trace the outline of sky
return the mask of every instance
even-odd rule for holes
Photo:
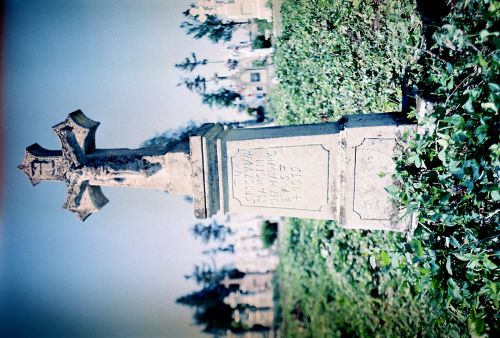
[[[202,246],[192,238],[188,228],[195,222],[191,204],[182,197],[159,192],[106,187],[102,190],[111,202],[83,223],[73,214],[62,209],[66,193],[65,183],[45,181],[33,188],[23,173],[16,168],[23,158],[24,148],[35,142],[49,149],[60,149],[60,144],[51,127],[65,119],[68,113],[80,109],[90,118],[101,122],[96,137],[97,148],[136,148],[145,140],[163,131],[184,125],[189,121],[242,120],[246,117],[232,112],[211,110],[201,104],[199,97],[176,85],[181,74],[172,66],[194,51],[201,57],[220,58],[223,47],[187,37],[179,27],[183,12],[192,0],[43,0],[5,1],[2,54],[3,64],[3,139],[3,201],[0,225],[0,304],[1,336],[46,337],[203,337],[199,327],[193,326],[191,309],[175,304],[175,298],[194,290],[195,285],[183,278],[201,258]]]

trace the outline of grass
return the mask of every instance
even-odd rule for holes
[[[398,251],[396,243],[404,241],[400,233],[343,230],[332,222],[290,219],[284,243],[280,243],[281,252],[279,272],[280,280],[280,299],[283,310],[282,332],[285,337],[333,337],[337,336],[382,337],[405,337],[424,332],[428,335],[437,335],[439,327],[437,323],[444,310],[434,307],[428,298],[422,295],[424,291],[414,284],[414,276],[407,267],[409,257],[402,255],[389,260],[382,255],[374,256],[373,249],[375,247],[386,252]]]

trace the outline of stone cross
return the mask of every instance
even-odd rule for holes
[[[256,128],[233,128],[216,124],[206,124],[193,131],[188,140],[178,142],[172,146],[131,149],[95,149],[95,133],[99,123],[87,118],[80,110],[70,114],[67,120],[53,127],[62,144],[62,151],[46,150],[37,144],[27,147],[24,162],[20,166],[34,185],[43,180],[62,180],[68,184],[68,197],[64,207],[84,219],[108,202],[102,193],[100,186],[120,186],[161,190],[179,194],[192,195],[195,217],[206,218],[218,213],[244,213],[335,220],[345,228],[403,231],[413,228],[414,218],[403,216],[391,199],[385,188],[393,183],[392,178],[395,168],[393,157],[405,147],[400,134],[414,130],[415,126],[397,114],[386,113],[346,116],[338,122],[306,125]]]
[[[95,149],[95,134],[99,123],[90,119],[79,110],[70,114],[65,121],[55,125],[53,129],[60,140],[63,150],[47,150],[36,143],[26,148],[25,157],[19,168],[26,174],[33,185],[46,180],[66,181],[68,189],[67,200],[62,207],[75,213],[83,220],[107,204],[108,200],[102,192],[101,186],[118,186],[161,190],[184,194],[191,194],[190,185],[186,185],[181,173],[189,173],[189,165],[188,148],[176,147],[172,149],[167,149],[160,147],[152,147],[137,149]],[[171,173],[176,173],[174,178]]]

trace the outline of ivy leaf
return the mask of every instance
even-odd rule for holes
[[[387,252],[385,251],[381,251],[379,258],[380,263],[382,267],[389,265],[391,262],[391,260]]]
[[[384,188],[391,196],[397,196],[398,194],[399,189],[394,185],[391,185]]]
[[[449,278],[447,282],[448,288],[448,294],[454,299],[458,301],[462,301],[463,299],[462,295],[461,294],[460,289],[456,282],[451,278]]]
[[[471,313],[467,320],[469,332],[472,338],[477,338],[484,337],[483,335],[485,332],[486,327],[483,319],[479,317],[478,317],[473,313]]]
[[[424,256],[424,251],[420,240],[414,239],[411,243],[412,248],[415,255],[420,258]]]
[[[462,261],[469,261],[470,259],[470,257],[468,257],[462,254],[458,253],[454,253],[453,255],[458,259]]]
[[[494,83],[488,83],[488,86],[490,90],[494,93],[496,93],[500,91],[500,86],[498,84]]]
[[[481,53],[478,53],[478,61],[480,65],[483,69],[488,69],[489,64],[488,63],[484,58]]]
[[[496,190],[495,191],[491,191],[491,197],[493,200],[494,201],[499,201],[500,199],[500,191]]]
[[[472,100],[470,99],[462,106],[468,113],[472,113],[474,112],[474,108],[472,104]]]
[[[491,102],[487,102],[485,103],[481,103],[481,107],[486,110],[490,109],[491,110],[495,112],[498,112],[497,105],[496,107],[495,103]]]
[[[483,266],[489,270],[493,270],[497,268],[497,265],[493,262],[487,257],[486,256],[483,260]]]
[[[447,272],[451,275],[453,275],[453,273],[451,267],[451,261],[450,256],[447,256],[446,261],[446,268]]]

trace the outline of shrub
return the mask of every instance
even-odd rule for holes
[[[410,2],[353,1],[342,7],[339,1],[284,1],[283,5],[284,34],[279,40],[275,62],[281,83],[274,92],[271,108],[281,123],[299,123],[338,118],[341,114],[398,109],[402,74],[406,73],[414,92],[434,102],[435,111],[425,114],[410,113],[424,130],[408,141],[408,149],[397,160],[397,189],[389,189],[408,212],[418,211],[418,226],[411,240],[394,233],[345,230],[330,222],[291,219],[281,250],[279,275],[284,337],[375,336],[499,336],[500,278],[499,274],[500,200],[499,176],[500,172],[499,109],[500,86],[498,82],[500,34],[498,30],[500,2],[490,0],[450,1],[450,11],[434,29],[433,40],[415,54],[420,27]],[[370,21],[384,26],[379,36],[370,31]],[[360,53],[362,63],[352,57]],[[393,14],[380,8],[393,8]]]
[[[280,82],[272,97],[273,111],[277,111],[278,122],[295,124],[317,122],[323,120],[337,120],[341,115],[372,112],[384,112],[400,110],[401,100],[401,87],[405,68],[416,61],[418,56],[418,46],[421,42],[421,23],[413,1],[386,1],[294,0],[284,0],[281,7],[283,31],[277,40],[274,62]]]
[[[417,283],[430,284],[433,303],[446,305],[454,320],[462,324],[462,331],[466,326],[472,335],[498,334],[500,293],[498,244],[500,235],[500,190],[499,185],[500,151],[499,140],[500,120],[498,114],[500,102],[500,87],[498,82],[500,34],[498,27],[500,12],[500,2],[482,0],[456,1],[449,15],[444,18],[443,25],[433,34],[433,45],[418,65],[414,65],[412,72],[416,92],[434,101],[434,111],[424,115],[412,114],[425,132],[418,134],[410,141],[408,150],[398,158],[396,179],[400,182],[400,189],[396,196],[409,212],[418,211],[420,227],[416,231],[414,241],[418,244],[413,268],[418,274]]]
[[[262,222],[261,238],[265,248],[267,248],[271,247],[274,243],[277,237],[278,231],[278,224],[274,222],[266,221]]]

